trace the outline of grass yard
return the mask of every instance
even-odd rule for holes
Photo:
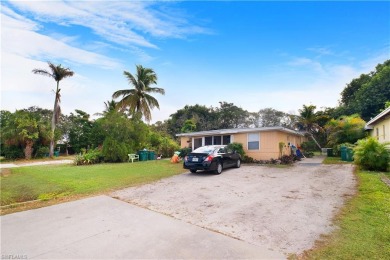
[[[8,169],[2,169],[1,186],[1,206],[9,205],[22,202],[37,200],[49,201],[49,200],[75,196],[76,197],[85,196],[107,192],[113,190],[147,183],[185,172],[181,164],[173,164],[168,160],[112,164],[101,164],[86,166],[62,165],[50,165],[23,167]]]
[[[382,173],[374,172],[360,171],[356,173],[358,180],[358,192],[354,198],[347,202],[343,210],[337,217],[335,223],[340,229],[325,237],[323,241],[317,243],[315,248],[306,252],[297,258],[304,259],[390,259],[390,188],[385,183],[381,181],[381,176],[385,175],[390,178],[390,173]]]
[[[323,164],[350,164],[353,162],[342,161],[340,157],[325,157],[324,162],[323,160]]]

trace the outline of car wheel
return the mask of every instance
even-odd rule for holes
[[[191,174],[192,173],[196,173],[198,171],[195,169],[190,169]]]
[[[236,168],[240,168],[241,164],[241,160],[239,159],[238,159],[235,166]]]
[[[217,167],[215,171],[213,172],[218,175],[222,173],[223,167],[221,163],[219,161],[217,164]]]

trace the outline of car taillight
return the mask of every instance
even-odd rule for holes
[[[213,158],[213,156],[209,155],[209,157],[208,155],[204,161],[206,162],[210,162],[209,161],[211,162]]]

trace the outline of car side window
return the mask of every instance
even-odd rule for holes
[[[225,149],[223,147],[219,149],[218,152],[219,153],[225,153]]]
[[[233,150],[228,148],[226,149],[226,153],[232,154],[233,152]]]

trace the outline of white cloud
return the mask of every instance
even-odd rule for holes
[[[2,26],[1,34],[2,42],[2,63],[7,66],[10,61],[4,58],[8,54],[12,54],[27,58],[45,60],[69,60],[75,63],[82,64],[96,65],[108,68],[116,68],[119,64],[117,61],[99,54],[73,47],[61,41],[52,38],[48,36],[37,33],[36,31],[38,27],[36,23],[28,19],[17,16],[12,17],[4,13],[1,14]]]
[[[102,38],[113,43],[124,45],[133,44],[137,46],[153,48],[157,48],[157,46],[144,37],[150,35],[153,37],[170,38],[181,38],[190,34],[207,33],[206,29],[195,25],[191,25],[179,10],[171,9],[164,7],[163,11],[157,9],[159,5],[165,6],[163,1],[158,3],[146,1],[83,1],[54,1],[50,2],[44,1],[10,1],[12,5],[25,12],[34,14],[35,19],[45,22],[48,21],[57,23],[63,25],[80,25],[91,29]]]

